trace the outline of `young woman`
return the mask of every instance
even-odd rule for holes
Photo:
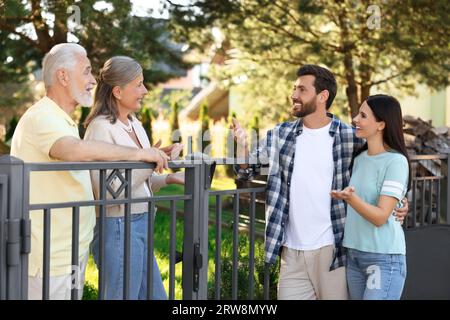
[[[380,299],[395,300],[401,297],[406,275],[405,242],[403,230],[400,223],[392,214],[396,206],[400,205],[401,201],[410,187],[410,173],[409,160],[405,145],[402,129],[402,114],[400,104],[395,98],[385,95],[376,95],[368,97],[361,106],[357,115],[353,120],[356,127],[356,136],[366,139],[367,143],[355,156],[353,166],[351,179],[348,187],[340,191],[333,190],[331,194],[333,198],[347,201],[347,215],[345,227],[343,245],[348,249],[346,274],[351,299],[376,300]]]
[[[98,140],[134,148],[151,148],[149,140],[143,127],[133,114],[141,109],[142,101],[147,92],[143,82],[143,75],[141,66],[132,58],[121,56],[117,56],[106,61],[100,73],[94,97],[94,106],[86,121],[87,128],[84,139],[91,140]],[[124,205],[111,205],[106,208],[105,245],[105,260],[103,266],[105,270],[105,299],[123,299],[124,233],[125,224],[124,217]],[[148,242],[147,235],[148,215],[149,205],[145,202],[131,204],[131,228],[130,299],[147,299],[147,268]],[[148,197],[152,195],[152,191],[157,191],[160,187],[173,183],[184,184],[184,172],[166,175],[155,175],[151,169],[132,170],[132,189],[131,193],[133,198]],[[167,299],[166,294],[156,260],[153,255],[153,299]],[[92,246],[95,261],[98,266],[99,256],[99,223],[97,219]],[[176,144],[170,147],[155,150],[167,159],[166,153],[171,154],[172,158],[177,157],[181,149],[182,145]],[[91,176],[95,197],[99,199],[99,171],[92,171]],[[116,178],[111,183],[114,190],[120,187],[121,183],[120,179]],[[123,190],[119,197],[124,196]]]

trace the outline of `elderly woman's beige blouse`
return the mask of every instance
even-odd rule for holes
[[[140,148],[133,140],[122,126],[117,121],[113,124],[104,116],[98,116],[89,124],[84,137],[85,140],[95,140],[135,148]],[[147,197],[161,188],[166,185],[166,175],[158,175],[150,169],[134,169],[132,172],[132,192],[131,197],[136,198]],[[150,148],[150,143],[146,133],[142,125],[137,118],[133,117],[133,121],[130,121],[140,143],[143,148]],[[119,217],[124,215],[124,204],[120,205],[111,205],[107,206],[106,213],[107,217]],[[98,199],[100,191],[99,186],[99,170],[91,170],[91,179],[95,198]],[[148,202],[134,203],[131,206],[131,213],[136,214],[148,212]],[[111,182],[111,186],[113,190],[117,190],[121,184],[120,178],[116,177]],[[113,199],[112,195],[107,190],[107,199]],[[117,199],[124,198],[124,190],[123,190]],[[107,178],[113,170],[108,170],[106,176]],[[125,170],[121,170],[122,176],[125,177]]]

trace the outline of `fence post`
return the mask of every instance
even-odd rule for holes
[[[0,218],[1,222],[0,237],[0,287],[1,299],[14,300],[27,299],[27,256],[23,254],[23,239],[24,223],[23,215],[24,187],[24,162],[17,158],[8,155],[0,156],[0,181],[1,186],[0,203]]]
[[[192,167],[187,167],[185,170],[185,194],[193,197],[189,200],[186,200],[184,207],[184,221],[183,244],[182,280],[182,296],[183,300],[196,300],[198,290],[196,287],[195,269],[195,262],[194,256],[197,252],[196,246],[199,242],[198,235],[198,218],[200,206],[200,201],[198,189],[200,182],[200,173],[201,165],[196,164]]]
[[[189,160],[193,161],[194,166],[186,168],[185,175],[185,194],[191,196],[192,200],[187,200],[185,204],[183,248],[183,272],[182,277],[183,299],[194,300],[207,300],[208,270],[208,233],[209,211],[209,192],[211,177],[211,166],[206,164],[203,156],[191,155]]]
[[[200,208],[198,217],[199,233],[199,251],[202,257],[198,276],[199,278],[198,294],[197,298],[203,300],[207,300],[208,282],[208,237],[209,215],[209,189],[210,189],[215,167],[215,162],[210,163],[211,159],[205,159],[201,166],[200,175],[199,195],[200,203]]]
[[[447,164],[447,173],[446,182],[447,180],[446,189],[446,198],[445,202],[446,212],[446,224],[450,224],[450,180],[450,153],[447,153],[446,166]]]

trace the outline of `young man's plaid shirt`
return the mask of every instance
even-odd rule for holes
[[[265,261],[269,263],[275,263],[284,241],[284,228],[288,220],[289,211],[290,185],[293,169],[296,138],[303,130],[302,119],[279,124],[273,129],[269,130],[265,139],[261,141],[259,148],[253,151],[249,156],[250,163],[259,163],[251,165],[246,169],[238,169],[238,180],[250,180],[256,172],[264,169],[260,164],[269,164],[267,175],[266,204]],[[329,134],[334,138],[333,149],[334,171],[332,189],[340,190],[348,186],[350,178],[350,164],[354,152],[363,146],[364,141],[356,137],[352,127],[342,122],[333,115],[328,114],[332,119]],[[335,248],[333,260],[330,270],[344,266],[346,257],[342,245],[346,212],[346,205],[344,201],[332,199],[330,212],[335,242]]]

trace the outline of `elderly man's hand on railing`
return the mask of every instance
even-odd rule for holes
[[[139,161],[152,162],[156,163],[155,172],[160,173],[161,173],[166,169],[168,169],[168,165],[169,157],[161,150],[157,148],[152,147],[150,148],[139,149],[140,153]]]

